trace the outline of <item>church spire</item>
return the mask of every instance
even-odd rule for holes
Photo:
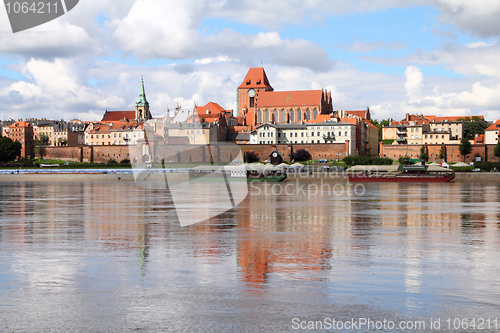
[[[142,75],[141,77],[141,83],[139,97],[137,101],[135,106],[136,110],[136,120],[145,120],[152,119],[151,112],[150,114],[149,108],[149,104],[146,98],[146,95],[144,87],[144,81]]]
[[[141,107],[149,106],[149,104],[146,98],[145,90],[144,85],[143,77],[141,75],[141,81],[140,92],[139,97],[136,103],[136,107]]]

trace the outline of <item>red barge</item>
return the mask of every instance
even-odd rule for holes
[[[383,165],[379,166],[371,165],[360,165],[352,167],[346,170],[346,174],[350,182],[403,182],[434,183],[449,182],[455,178],[455,174],[454,171],[440,166],[430,165],[399,165]]]

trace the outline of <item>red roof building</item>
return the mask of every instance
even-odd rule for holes
[[[324,90],[284,91],[274,91],[263,68],[250,68],[243,81],[238,88],[238,102],[237,117],[243,116],[243,125],[255,127],[264,123],[299,123],[314,120],[320,115],[333,113],[333,109],[331,93]]]
[[[9,126],[9,130],[7,135],[10,139],[14,141],[18,141],[22,146],[20,159],[29,159],[34,158],[34,131],[33,126],[29,123],[25,121],[18,121]]]

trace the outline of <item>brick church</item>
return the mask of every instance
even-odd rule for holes
[[[243,125],[254,127],[266,123],[272,124],[281,123],[300,123],[317,120],[321,118],[330,118],[333,111],[332,97],[330,92],[323,90],[281,91],[274,91],[263,68],[260,67],[256,68],[250,68],[243,81],[237,91],[237,116],[242,117]]]

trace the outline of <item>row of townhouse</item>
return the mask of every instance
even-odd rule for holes
[[[407,114],[404,120],[398,121],[394,121],[388,126],[382,127],[382,140],[389,141],[394,145],[425,145],[438,144],[442,145],[455,144],[459,144],[464,135],[464,127],[467,122],[463,117],[443,117],[416,115],[411,115]],[[481,135],[477,135],[473,143],[480,144],[492,145],[498,143],[500,130],[500,120],[498,120],[485,129],[485,133]],[[478,116],[477,119],[484,119],[484,116]]]
[[[85,133],[85,145],[135,145],[140,140],[145,139],[144,122],[128,121],[121,122],[99,123],[90,124]]]
[[[401,144],[416,145],[439,144],[448,144],[459,143],[463,137],[464,131],[464,122],[455,120],[457,117],[445,117],[423,116],[406,114],[405,119],[398,121],[394,121],[388,126],[382,127],[382,140],[392,140],[392,144],[396,145]]]
[[[250,133],[250,144],[303,144],[326,143],[347,143],[349,146],[349,153],[352,155],[356,154],[356,125],[354,124],[332,121],[328,122],[295,124],[262,124]]]

